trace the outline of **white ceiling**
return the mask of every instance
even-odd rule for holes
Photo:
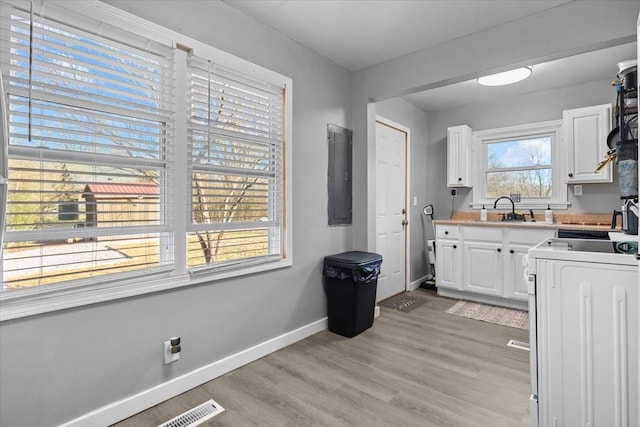
[[[489,0],[240,0],[222,0],[227,4],[352,71],[357,71],[415,52],[556,7],[560,7],[569,1]],[[529,79],[511,86],[487,88],[479,85],[473,80],[402,97],[425,111],[446,110],[474,102],[522,94],[615,77],[618,62],[636,57],[634,43],[533,65],[533,74]]]
[[[427,48],[561,5],[569,1],[527,0],[508,1],[498,0],[431,0],[427,1],[411,0],[222,0],[229,5],[350,70],[356,71]]]
[[[407,101],[428,112],[447,110],[478,102],[486,101],[576,85],[584,83],[602,80],[614,80],[618,71],[617,63],[626,60],[636,58],[636,43],[631,43],[538,64],[532,64],[532,75],[524,81],[515,84],[499,87],[485,87],[478,84],[475,79],[462,82],[409,95],[402,97]],[[612,98],[616,93],[612,88]]]

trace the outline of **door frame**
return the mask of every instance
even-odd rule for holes
[[[409,199],[411,194],[410,189],[410,141],[411,133],[410,128],[379,115],[376,114],[373,124],[374,140],[377,145],[376,122],[397,130],[405,134],[405,156],[404,160],[405,164],[404,179],[404,207],[408,223],[405,228],[404,233],[404,260],[403,264],[404,272],[403,276],[404,284],[404,292],[409,291],[410,276],[409,261],[411,259],[410,252],[411,230],[412,223]],[[374,197],[368,201],[374,206],[373,222],[374,236],[376,235],[377,229],[377,225],[375,208],[376,204],[376,190],[371,193]],[[374,170],[373,179],[374,177],[373,188],[377,179],[377,163],[375,157],[375,145],[373,152],[374,158],[373,166]],[[375,237],[373,243],[375,246]]]

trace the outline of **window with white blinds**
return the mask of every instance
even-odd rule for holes
[[[69,10],[59,11],[49,2],[29,10],[29,2],[21,2],[27,9],[1,3],[1,60],[8,114],[8,191],[2,265],[3,290],[73,281],[95,282],[96,276],[146,274],[151,269],[169,268],[173,263],[169,203],[171,197],[172,145],[172,52],[170,48],[85,16],[76,16]]]
[[[284,153],[283,109],[285,88],[192,55],[188,60],[189,128],[189,172],[191,179],[190,224],[187,229],[187,265],[193,271],[269,261],[283,257]]]
[[[291,266],[291,181],[284,179],[292,157],[286,145],[291,138],[291,79],[99,2],[73,2],[0,0],[0,61],[8,138],[1,138],[0,169],[0,218],[5,220],[0,235],[0,292],[0,303],[19,301],[12,306],[19,312],[29,297],[54,296],[46,302],[64,307],[142,293]],[[73,301],[57,297],[57,291],[74,293]]]

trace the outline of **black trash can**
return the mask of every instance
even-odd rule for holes
[[[324,257],[323,275],[327,278],[326,285],[328,320],[328,330],[346,337],[353,337],[372,326],[373,322],[378,278],[382,261],[382,256],[374,253],[354,251]]]

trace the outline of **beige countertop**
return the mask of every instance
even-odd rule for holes
[[[611,230],[611,213],[568,213],[554,212],[554,224],[548,224],[544,223],[544,211],[533,212],[537,222],[531,222],[528,214],[527,221],[523,222],[519,221],[501,221],[502,210],[498,213],[489,211],[487,223],[479,221],[479,211],[455,211],[450,219],[444,220],[434,220],[434,224],[451,225],[476,225],[486,227],[542,228],[555,229],[580,230],[595,230],[604,231]],[[620,224],[616,230],[620,231]]]

